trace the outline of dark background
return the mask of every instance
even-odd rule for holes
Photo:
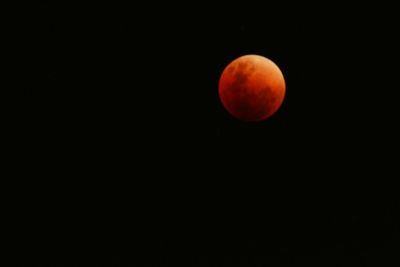
[[[136,5],[100,5],[86,6],[45,4],[34,22],[27,24],[26,51],[29,56],[26,68],[33,71],[16,107],[15,154],[18,163],[13,173],[17,181],[15,202],[15,260],[25,266],[177,266],[399,266],[399,197],[394,186],[397,175],[398,133],[397,127],[396,74],[397,44],[395,40],[395,20],[388,7],[364,6],[310,6],[287,4],[278,5],[265,2],[261,5],[164,4],[149,3],[147,7]],[[218,79],[225,66],[232,60],[244,54],[260,54],[273,60],[281,69],[286,79],[287,94],[281,109],[266,122],[246,123],[233,119],[223,108],[218,99]]]

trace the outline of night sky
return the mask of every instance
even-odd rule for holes
[[[390,66],[398,57],[394,31],[395,18],[387,9],[370,6],[356,7],[275,5],[266,2],[261,5],[163,4],[149,3],[147,7],[137,5],[81,6],[46,4],[36,22],[26,26],[32,34],[27,40],[27,50],[32,56],[30,63],[35,77],[24,91],[16,113],[19,164],[15,175],[22,177],[17,186],[16,208],[18,212],[15,260],[22,266],[157,266],[399,266],[400,194],[392,189],[399,172],[395,165],[398,156],[397,69]],[[218,98],[218,80],[225,66],[234,59],[245,54],[257,54],[270,58],[281,68],[286,81],[286,97],[279,111],[266,121],[253,123],[236,120],[225,111]]]

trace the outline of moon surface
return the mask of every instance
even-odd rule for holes
[[[249,121],[261,121],[267,119],[279,109],[284,99],[286,87],[284,77],[281,71],[277,65],[266,57],[255,55],[244,55],[234,60],[226,67],[221,75],[219,82],[219,94],[222,104],[229,113],[240,120]]]

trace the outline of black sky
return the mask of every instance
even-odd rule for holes
[[[221,6],[200,4],[150,4],[145,8],[138,5],[89,6],[45,5],[51,9],[32,26],[33,36],[28,46],[34,59],[36,77],[24,93],[17,116],[21,163],[17,171],[38,178],[18,184],[20,213],[17,257],[26,263],[65,264],[60,266],[375,266],[396,266],[399,241],[399,195],[391,190],[396,174],[397,131],[396,69],[390,65],[398,58],[394,31],[395,19],[385,7],[296,6],[292,4],[234,5]],[[235,120],[223,108],[218,99],[218,78],[229,61],[245,54],[260,54],[273,60],[281,69],[286,79],[287,94],[281,109],[269,120],[259,123],[247,123]]]

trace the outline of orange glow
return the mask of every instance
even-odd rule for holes
[[[247,121],[259,121],[267,119],[277,111],[282,104],[285,94],[285,81],[282,73],[278,67],[270,60],[264,57],[256,55],[245,55],[234,60],[225,68],[220,78],[219,85],[219,95],[223,105],[230,114],[239,119]]]

